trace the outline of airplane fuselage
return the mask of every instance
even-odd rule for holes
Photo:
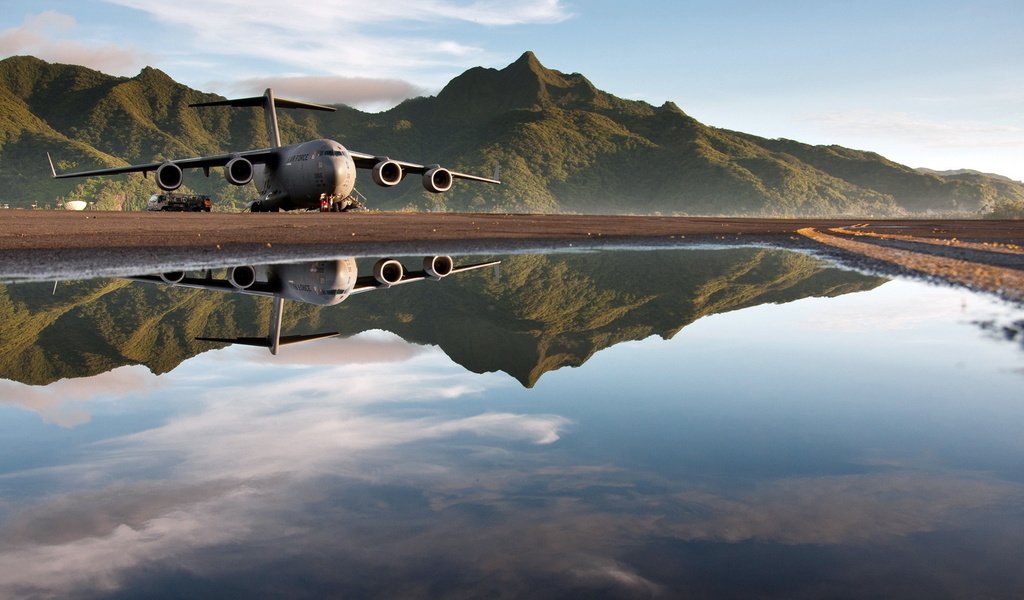
[[[264,165],[256,165],[254,180],[260,195],[254,210],[286,210],[319,208],[322,196],[340,200],[350,195],[355,187],[356,175],[356,166],[348,150],[338,142],[326,139],[320,139],[297,144],[283,146],[276,149],[277,159]]]
[[[358,269],[354,258],[341,258],[341,259],[274,265],[268,267],[267,279],[279,286],[281,296],[288,299],[321,306],[329,306],[337,304],[346,299],[357,283]]]

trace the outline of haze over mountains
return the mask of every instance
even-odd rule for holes
[[[658,107],[643,102],[622,99],[597,89],[581,74],[565,74],[545,68],[529,51],[503,70],[474,68],[453,79],[437,96],[411,99],[383,113],[366,113],[341,105],[336,113],[279,110],[285,144],[325,136],[361,151],[485,174],[500,164],[505,185],[497,187],[460,183],[449,194],[429,195],[413,180],[390,189],[375,187],[365,172],[356,186],[376,209],[776,216],[791,215],[897,216],[914,213],[1024,215],[1024,183],[976,172],[926,173],[888,160],[874,153],[835,146],[813,146],[787,139],[769,139],[703,125],[671,102]],[[94,200],[99,208],[140,207],[157,186],[138,175],[68,181],[51,180],[44,152],[52,152],[60,170],[82,169],[249,149],[269,145],[258,109],[190,108],[189,103],[219,98],[178,84],[161,71],[148,67],[132,78],[111,76],[79,66],[52,64],[30,57],[13,57],[0,61],[0,202],[20,206],[55,204],[56,198]],[[219,206],[241,208],[256,195],[253,186],[231,187],[215,169],[208,180],[196,172],[185,178],[188,188],[216,196]],[[280,96],[289,97],[288,90],[274,90]]]

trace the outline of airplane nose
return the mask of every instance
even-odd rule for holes
[[[351,157],[346,154],[344,155],[330,157],[330,168],[334,193],[335,197],[344,198],[351,194],[354,188],[355,182],[355,168]]]

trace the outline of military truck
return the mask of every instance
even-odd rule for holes
[[[212,200],[208,195],[192,194],[163,193],[151,195],[147,202],[146,210],[153,211],[161,211],[210,212],[212,207]]]

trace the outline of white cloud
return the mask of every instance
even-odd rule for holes
[[[428,23],[444,21],[458,21],[490,26],[506,26],[536,23],[558,23],[572,16],[560,0],[525,0],[511,4],[494,0],[480,0],[469,2],[460,2],[449,0],[380,0],[371,4],[354,0],[336,0],[325,3],[299,3],[284,7],[274,0],[224,0],[215,4],[201,0],[184,0],[156,3],[145,0],[106,0],[111,3],[150,13],[161,20],[178,24],[199,24],[209,19],[218,22],[230,20],[244,28],[255,27],[259,32],[272,30],[329,34],[362,25],[388,25],[397,22],[411,22]]]
[[[245,79],[227,84],[231,88],[236,90],[238,96],[261,95],[267,87],[279,90],[286,90],[289,97],[320,103],[332,104],[337,103],[358,107],[383,103],[391,105],[398,103],[405,99],[426,94],[425,90],[403,80],[332,76],[271,76]]]
[[[352,0],[284,5],[267,0],[229,0],[213,3],[197,0],[154,2],[146,0],[106,0],[110,4],[133,11],[132,23],[144,23],[155,30],[151,40],[137,42],[146,47],[159,48],[159,58],[121,42],[88,41],[90,36],[110,34],[81,26],[72,16],[49,11],[27,17],[22,25],[0,33],[0,55],[31,54],[49,61],[77,64],[119,75],[133,75],[145,64],[155,64],[186,84],[229,93],[233,90],[276,87],[286,96],[299,96],[326,103],[341,103],[377,110],[438,88],[469,64],[484,64],[490,58],[484,48],[469,36],[453,37],[452,26],[486,28],[557,23],[572,16],[560,0],[529,0],[511,5],[491,0],[460,2],[452,0],[357,2]]]
[[[148,14],[167,29],[187,31],[189,35],[181,36],[181,52],[228,59],[245,58],[245,71],[232,74],[246,80],[266,76],[267,70],[315,74],[326,78],[325,83],[336,77],[358,78],[364,103],[393,100],[400,86],[380,80],[406,80],[411,71],[423,85],[435,86],[445,82],[450,75],[429,72],[434,68],[464,68],[468,59],[479,61],[485,51],[476,45],[452,40],[444,27],[465,22],[488,27],[556,23],[572,16],[558,0],[530,0],[513,4],[490,1],[454,2],[450,0],[359,2],[353,0],[289,5],[263,0],[235,0],[213,3],[197,0],[182,0],[175,2],[151,2],[140,0],[107,0]],[[350,90],[335,97],[317,96],[320,102],[343,102]],[[305,87],[313,86],[321,93],[331,88],[324,83],[296,82]],[[419,94],[411,85],[407,97]]]
[[[117,75],[132,75],[152,57],[148,54],[130,46],[87,43],[68,38],[77,32],[78,24],[73,17],[53,11],[48,11],[26,17],[22,25],[0,32],[0,56],[27,54],[52,62],[82,65],[90,68]]]
[[[933,148],[1020,147],[1024,152],[1024,128],[1018,126],[970,120],[936,120],[924,115],[905,112],[892,112],[868,110],[852,110],[808,115],[803,120],[833,132],[837,136],[852,135],[884,138]]]

